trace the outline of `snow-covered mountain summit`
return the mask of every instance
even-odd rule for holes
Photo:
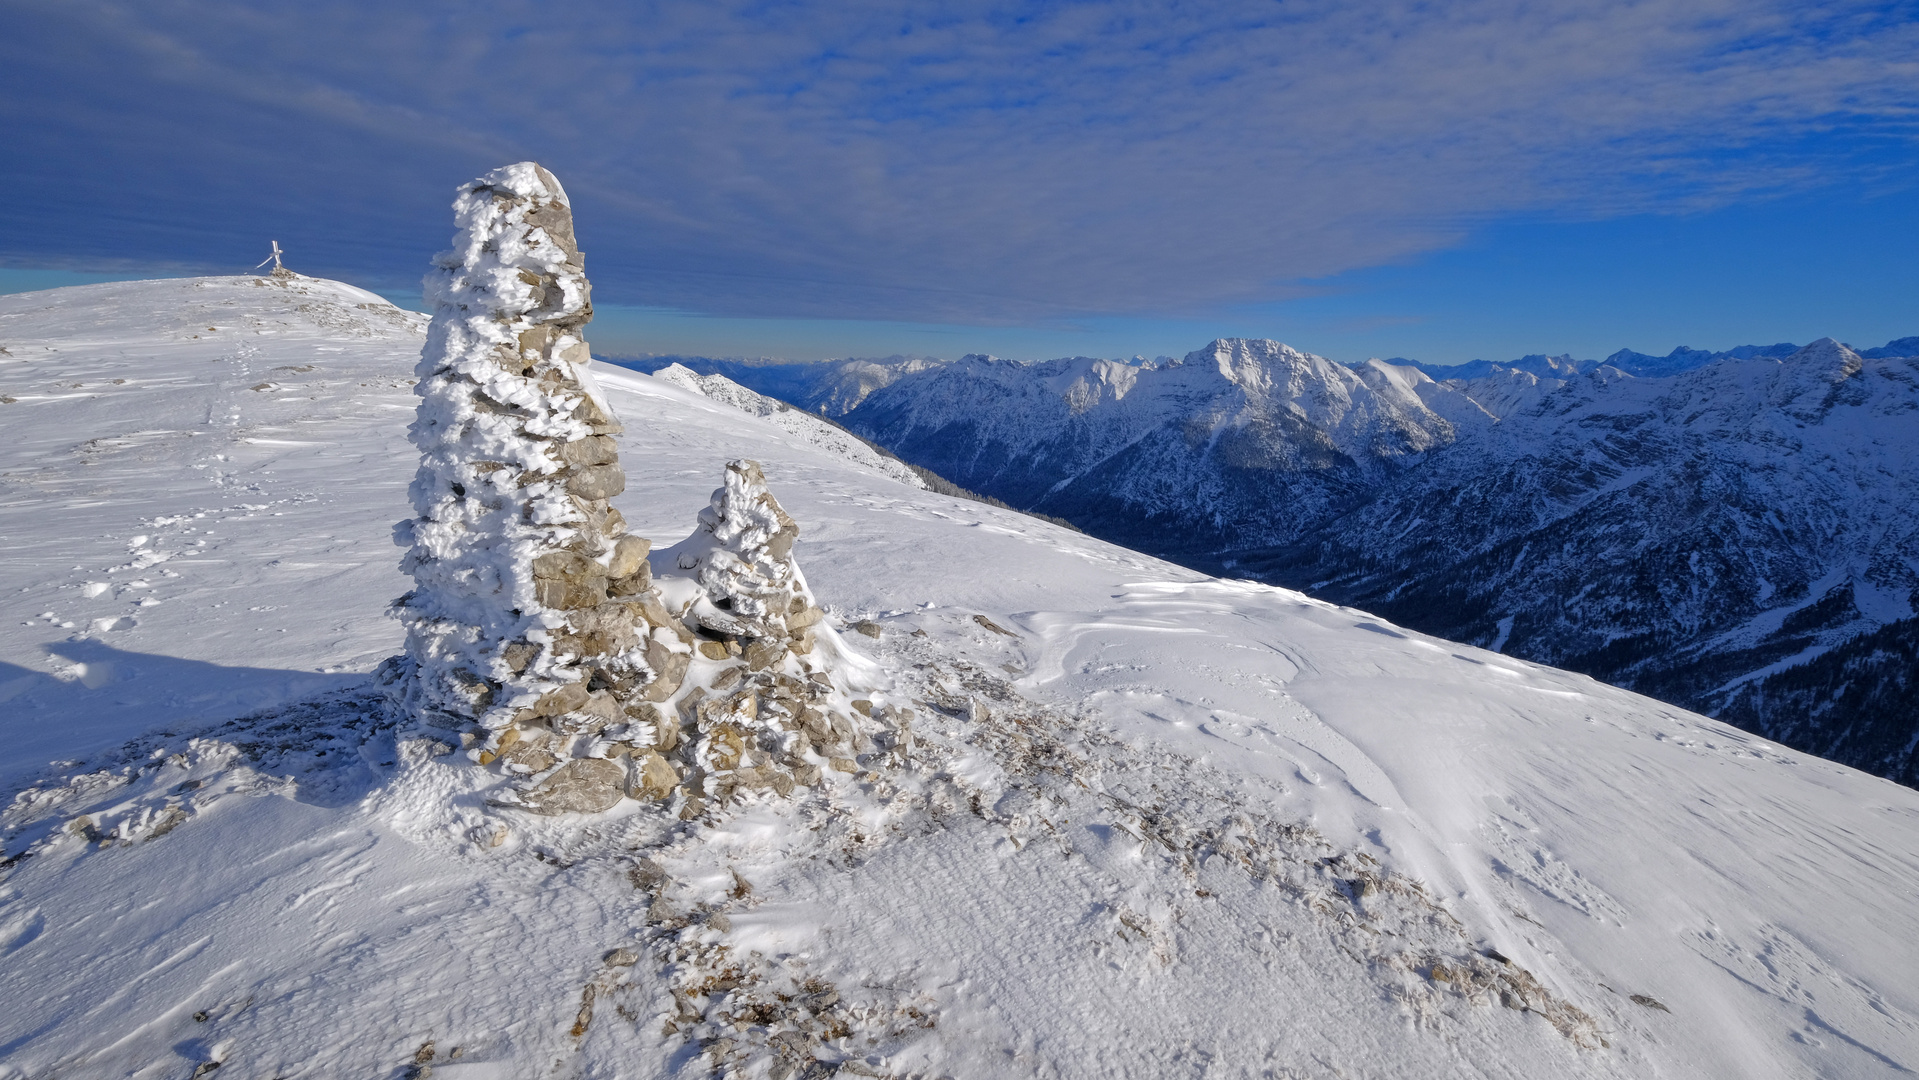
[[[755,458],[795,521],[809,586],[908,733],[812,791],[756,794],[694,821],[633,801],[605,814],[543,817],[486,803],[488,773],[383,714],[368,673],[401,642],[386,605],[407,587],[390,534],[418,460],[405,442],[420,321],[332,283],[241,278],[128,284],[0,298],[0,455],[8,546],[1,725],[12,797],[0,822],[0,1075],[169,1076],[521,1076],[1877,1076],[1919,1063],[1919,864],[1911,845],[1919,794],[1591,680],[1430,637],[1282,589],[1214,578],[998,509],[924,492],[722,400],[640,374],[602,373],[630,484],[615,500],[632,533],[670,545],[689,534],[724,461]]]

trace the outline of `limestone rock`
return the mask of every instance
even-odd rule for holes
[[[766,669],[784,654],[785,650],[784,642],[769,638],[760,638],[752,641],[745,647],[744,654],[748,667],[756,671]]]
[[[640,537],[626,536],[619,539],[607,564],[606,573],[610,578],[619,579],[631,576],[639,572],[651,549],[651,542]]]
[[[637,800],[657,801],[668,797],[679,783],[679,777],[665,757],[657,751],[648,750],[633,757],[633,774],[629,783],[628,794]]]
[[[504,771],[526,775],[542,772],[551,767],[556,759],[545,747],[544,742],[521,741],[513,744],[500,751],[497,760]]]
[[[625,475],[616,465],[598,465],[574,470],[567,482],[566,489],[568,493],[586,499],[608,499],[623,492],[625,488]]]
[[[612,436],[596,435],[564,443],[559,446],[559,458],[568,465],[581,468],[614,464],[617,460],[617,443]]]
[[[744,752],[744,735],[737,727],[722,723],[713,726],[705,733],[699,745],[697,761],[705,769],[718,772],[732,771],[740,766]]]
[[[535,717],[547,717],[567,713],[584,705],[591,696],[583,683],[568,683],[545,694],[533,705],[531,711]]]
[[[569,762],[520,796],[521,805],[539,814],[554,815],[569,813],[599,813],[612,808],[623,797],[626,777],[625,771],[619,763],[602,758],[579,758]]]
[[[652,589],[652,578],[650,565],[642,559],[632,573],[609,581],[606,590],[609,597],[624,600],[630,600],[644,595]]]
[[[641,700],[652,702],[664,701],[678,691],[683,684],[692,659],[691,651],[675,651],[655,637],[648,640],[645,655],[647,663],[654,673],[654,679],[640,694]]]

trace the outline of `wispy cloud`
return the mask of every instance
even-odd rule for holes
[[[1410,257],[1450,242],[1476,220],[1520,213],[1578,216],[1708,207],[1764,194],[1846,182],[1905,183],[1919,126],[1919,6],[1666,0],[1640,3],[959,3],[912,5],[724,2],[587,5],[531,2],[395,5],[344,2],[246,7],[201,1],[7,3],[10,36],[0,55],[13,191],[0,248],[14,256],[209,258],[278,230],[323,267],[405,275],[441,242],[452,185],[505,159],[539,157],[569,184],[601,296],[716,313],[1001,322],[1115,312],[1179,313],[1283,296],[1299,282]]]

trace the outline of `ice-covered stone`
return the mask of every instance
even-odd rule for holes
[[[570,761],[520,796],[521,805],[539,814],[554,815],[568,813],[600,813],[615,806],[625,794],[626,771],[619,763],[603,758],[581,758]]]
[[[682,568],[694,571],[702,590],[690,615],[709,631],[742,638],[787,638],[790,617],[813,607],[812,596],[791,554],[800,529],[769,491],[759,462],[741,459],[727,464],[722,484],[700,516],[700,526],[707,538],[705,549],[682,556]]]
[[[851,694],[833,681],[837,642],[793,557],[799,527],[773,497],[757,462],[731,461],[691,540],[676,547],[665,591],[652,573],[650,541],[626,534],[624,517],[606,501],[626,489],[615,437],[621,428],[594,387],[581,330],[592,313],[564,192],[549,172],[527,163],[499,170],[464,187],[454,207],[462,231],[427,285],[437,311],[418,372],[419,416],[411,430],[422,463],[411,493],[417,515],[396,529],[417,587],[396,606],[409,631],[402,698],[424,721],[468,729],[469,757],[529,784],[502,802],[547,814],[601,812],[625,796],[657,802],[683,789],[682,813],[748,791],[790,792],[820,782],[823,766],[854,756],[860,733],[824,704]]]
[[[527,161],[497,170],[461,187],[454,205],[458,234],[425,283],[435,313],[417,372],[418,415],[409,432],[422,461],[410,493],[416,515],[397,529],[416,588],[395,607],[408,629],[404,702],[422,718],[445,726],[477,726],[487,734],[473,756],[512,768],[593,752],[578,740],[619,719],[628,700],[639,701],[666,671],[676,690],[686,667],[669,659],[691,649],[676,638],[654,649],[649,610],[671,619],[650,589],[646,541],[625,535],[624,519],[605,502],[626,488],[615,437],[620,427],[594,383],[583,328],[592,317],[590,293],[565,191],[550,171]]]

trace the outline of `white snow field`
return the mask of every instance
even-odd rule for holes
[[[691,822],[632,800],[599,817],[540,817],[487,802],[505,780],[388,712],[370,673],[402,640],[386,604],[408,588],[390,538],[417,462],[404,436],[424,320],[336,282],[238,277],[101,285],[0,298],[0,623],[0,858],[0,1077],[826,1077],[1877,1077],[1919,1070],[1919,792],[1768,744],[1729,727],[1581,677],[1426,637],[1280,589],[1205,577],[1014,513],[932,494],[758,417],[665,381],[602,367],[599,376],[624,424],[625,518],[664,549],[688,535],[728,459],[753,457],[802,531],[796,556],[880,707],[912,722],[850,773],[784,798],[766,790]]]

